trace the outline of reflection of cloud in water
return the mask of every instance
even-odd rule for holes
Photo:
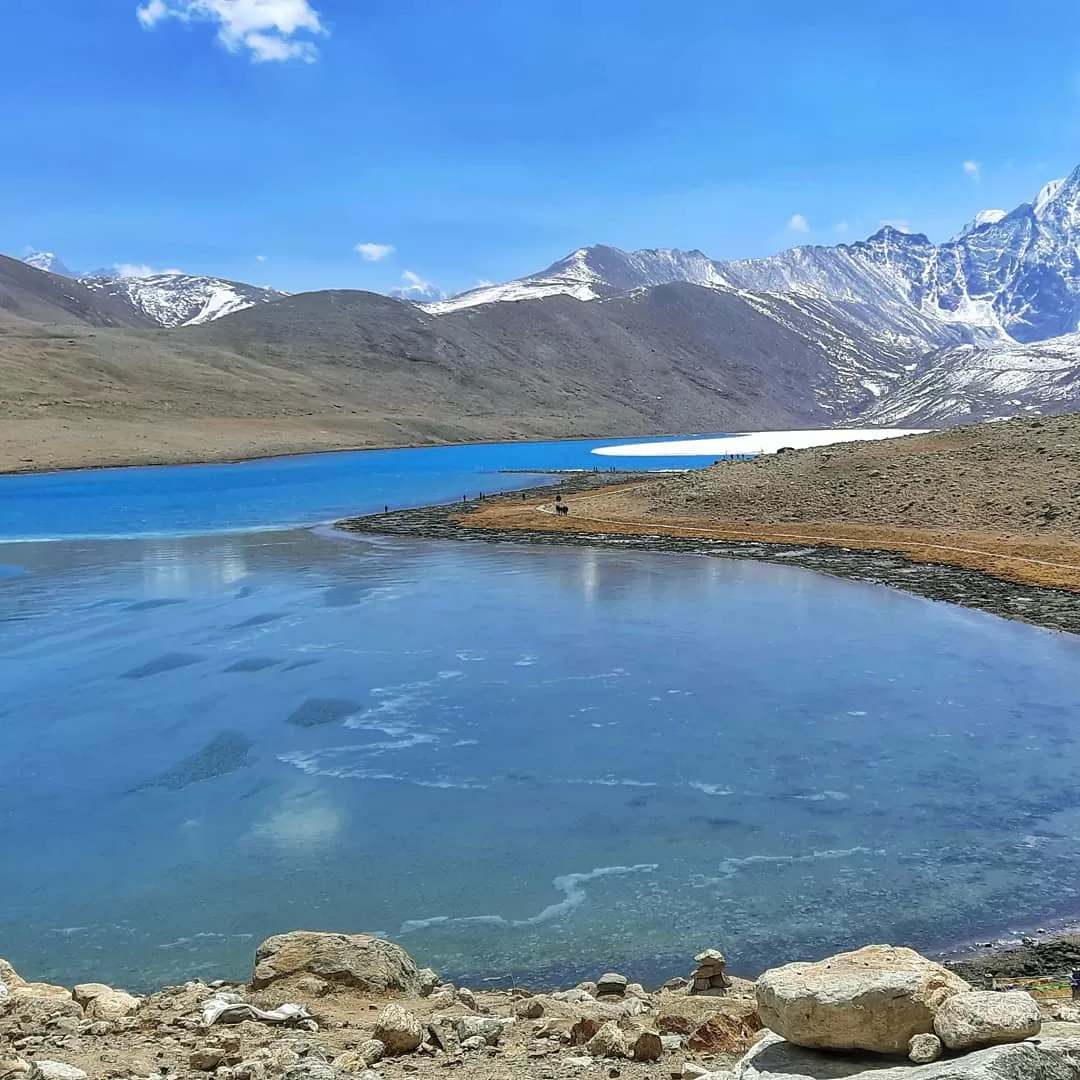
[[[140,565],[145,593],[188,596],[233,585],[249,574],[244,547],[240,544],[221,541],[202,550],[197,558],[193,558],[190,547],[182,541],[156,541],[146,544]]]
[[[399,933],[404,934],[438,926],[491,925],[505,927],[528,927],[554,920],[566,915],[586,901],[587,894],[583,886],[591,881],[610,876],[620,876],[655,872],[660,864],[637,864],[630,866],[613,866],[596,868],[586,873],[573,873],[556,877],[552,883],[556,891],[563,893],[563,900],[548,906],[536,915],[518,920],[507,919],[499,915],[483,915],[458,917],[436,916],[424,919],[408,920],[402,924]]]
[[[253,835],[258,838],[268,840],[276,846],[287,850],[331,843],[338,838],[344,823],[341,812],[326,804],[316,803],[311,805],[287,806],[254,827]]]

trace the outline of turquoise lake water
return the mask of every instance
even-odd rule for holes
[[[1078,912],[1080,813],[1080,651],[1077,639],[883,589],[766,564],[629,552],[352,537],[302,525],[356,511],[446,499],[523,482],[499,469],[588,467],[588,443],[293,458],[245,465],[0,478],[0,531],[9,538],[52,537],[0,545],[0,831],[0,952],[28,976],[70,983],[91,978],[142,988],[191,975],[245,977],[262,936],[297,927],[385,933],[426,963],[458,978],[558,982],[613,968],[650,982],[685,972],[694,950],[719,944],[738,971],[881,939],[928,948]]]

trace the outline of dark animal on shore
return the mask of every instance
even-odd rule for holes
[[[560,504],[556,505],[556,515],[564,515],[564,516],[569,514],[569,506],[565,504]]]

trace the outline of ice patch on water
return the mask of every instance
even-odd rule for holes
[[[470,738],[468,739],[460,739],[450,744],[453,748],[479,745],[479,740]]]
[[[458,670],[443,670],[438,672],[436,677],[438,681],[456,680],[465,678],[465,673]]]
[[[407,739],[395,742],[327,748],[313,751],[292,751],[278,755],[278,760],[298,769],[307,775],[341,779],[403,783],[424,788],[451,790],[486,790],[490,785],[481,779],[469,777],[451,777],[444,775],[416,775],[373,769],[364,758],[371,753],[382,753],[388,750],[406,749],[424,742],[436,742],[435,737],[417,733]],[[358,762],[334,762],[346,756],[353,755],[362,760]]]
[[[251,940],[255,936],[250,933],[237,933],[229,934],[213,932],[197,932],[189,936],[181,937],[171,942],[158,944],[159,949],[172,949],[199,944],[203,941],[212,940]]]
[[[850,710],[847,714],[848,716],[857,717],[863,717],[868,715],[866,711],[862,710]]]
[[[825,790],[807,795],[801,795],[795,796],[796,799],[815,802],[830,801],[842,802],[850,800],[850,795],[843,792],[831,790]]]
[[[437,916],[421,919],[404,921],[398,933],[404,934],[438,926],[488,925],[513,928],[534,926],[554,920],[567,915],[586,901],[587,895],[584,885],[605,877],[655,872],[660,864],[638,864],[630,866],[618,866],[600,867],[585,873],[573,873],[556,877],[552,883],[555,890],[563,894],[563,899],[546,907],[536,915],[523,919],[513,920],[497,915],[485,915],[461,917]]]
[[[538,656],[531,654],[525,654],[515,662],[515,666],[524,667],[532,666],[538,662]]]
[[[573,785],[613,787],[620,787],[654,788],[660,786],[659,782],[649,781],[644,781],[628,778],[619,778],[610,776],[591,779],[571,779],[559,781],[561,783]]]
[[[689,782],[687,786],[710,796],[729,796],[734,794],[734,790],[729,787],[695,781]]]
[[[488,659],[487,653],[470,650],[460,650],[455,654],[458,659],[465,662],[481,662]]]
[[[576,675],[566,676],[544,680],[543,685],[552,685],[565,682],[590,681],[595,681],[627,677],[631,673],[626,669],[619,666],[610,671],[586,675]]]

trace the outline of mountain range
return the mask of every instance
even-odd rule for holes
[[[267,288],[177,272],[138,276],[100,272],[73,277],[55,255],[37,252],[22,262],[0,257],[0,416],[62,415],[64,408],[146,419],[160,439],[166,422],[189,422],[289,424],[304,432],[291,447],[492,437],[662,433],[858,423],[942,424],[1075,407],[1080,386],[1080,174],[1079,170],[1010,212],[987,210],[944,244],[887,226],[858,243],[795,248],[767,258],[719,262],[698,251],[582,248],[537,274],[429,303],[346,290],[287,295]]]

